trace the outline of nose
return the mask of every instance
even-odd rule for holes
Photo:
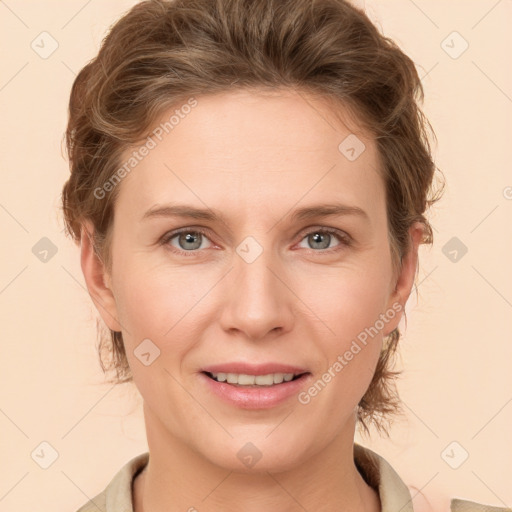
[[[292,329],[294,319],[293,310],[293,294],[288,285],[287,273],[279,262],[272,258],[271,250],[264,250],[255,261],[249,262],[235,254],[234,261],[234,268],[228,275],[222,291],[225,296],[220,321],[222,327],[226,332],[242,334],[247,338],[253,341],[284,334]]]

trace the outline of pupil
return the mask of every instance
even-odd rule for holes
[[[192,232],[187,232],[189,233],[182,234],[179,238],[180,246],[185,250],[190,250],[199,248],[201,244],[200,241],[198,242],[200,234]],[[195,245],[192,247],[183,247],[183,243],[188,244],[192,243],[193,245],[195,241]]]
[[[315,244],[319,244],[321,246],[317,246],[313,248],[318,248],[323,249],[328,247],[329,246],[330,236],[327,232],[327,234],[317,233],[315,233],[309,236],[312,241],[312,245],[315,246]]]

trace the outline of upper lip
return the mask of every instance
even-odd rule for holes
[[[212,373],[228,373],[252,375],[258,376],[279,373],[300,375],[298,374],[308,373],[308,370],[301,367],[271,362],[259,364],[251,364],[243,362],[230,362],[207,366],[203,368],[202,371]]]

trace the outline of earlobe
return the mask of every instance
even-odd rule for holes
[[[94,248],[93,237],[94,228],[89,220],[86,220],[82,226],[81,235],[81,267],[89,293],[95,305],[103,320],[110,330],[117,331],[122,331],[118,319],[116,302],[109,283],[109,277],[106,272],[104,265]]]

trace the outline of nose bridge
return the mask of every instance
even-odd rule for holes
[[[234,258],[234,267],[229,281],[227,293],[221,319],[224,329],[235,329],[243,332],[249,337],[253,339],[263,338],[267,333],[277,328],[281,330],[289,330],[293,318],[291,307],[289,292],[282,281],[286,281],[285,276],[279,276],[283,268],[271,248],[264,248],[254,239],[248,236],[237,248]]]

